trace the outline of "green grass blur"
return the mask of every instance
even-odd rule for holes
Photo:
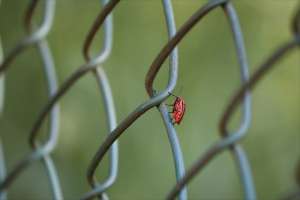
[[[229,26],[221,8],[211,13],[187,35],[179,45],[179,75],[177,87],[174,93],[184,97],[187,104],[186,116],[181,125],[176,127],[181,143],[187,168],[211,145],[219,139],[217,125],[220,117],[230,97],[239,86],[239,73],[234,46]],[[279,64],[256,88],[253,94],[253,121],[247,137],[242,143],[248,154],[252,169],[259,199],[277,199],[296,187],[294,176],[295,166],[299,158],[300,148],[300,67],[299,52],[295,52],[282,60]],[[144,84],[145,75],[152,61],[166,42],[167,36],[161,1],[157,0],[125,0],[116,7],[114,14],[114,44],[111,56],[104,65],[112,87],[117,112],[118,122],[123,119],[139,104],[147,99]],[[62,187],[66,200],[75,199],[90,189],[85,178],[86,167],[107,133],[104,111],[98,87],[93,76],[89,74],[80,80],[61,100],[61,128],[58,146],[53,154],[61,180]],[[156,109],[152,109],[131,126],[120,139],[120,162],[118,180],[108,192],[111,199],[163,199],[175,181],[172,157],[165,130],[160,115]],[[7,73],[5,109],[0,121],[0,130],[5,149],[8,170],[29,151],[28,138],[29,131],[39,112],[46,102],[46,93],[41,61],[35,48],[30,48],[15,60]],[[277,47],[291,38],[290,22],[299,1],[293,0],[251,0],[234,0],[244,34],[251,73]],[[99,1],[58,0],[54,25],[48,37],[55,61],[59,84],[84,62],[81,49],[88,30],[101,7]],[[242,190],[236,168],[230,153],[226,151],[217,157],[192,181],[188,188],[190,199],[242,199]],[[10,199],[52,199],[45,172],[41,163],[36,162],[18,178],[9,191]],[[0,10],[0,32],[5,55],[25,33],[23,27],[22,18],[28,1],[3,0]],[[181,26],[190,15],[207,1],[173,0],[177,27]],[[157,88],[164,88],[168,75],[168,65],[165,63],[155,83]],[[99,180],[107,175],[107,161],[98,170]],[[100,50],[102,42],[100,33],[93,48],[95,54]],[[45,139],[46,125],[42,131]],[[230,125],[234,128],[238,119]]]

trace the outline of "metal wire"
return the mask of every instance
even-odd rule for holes
[[[148,101],[141,105],[134,111],[122,122],[119,125],[106,139],[100,147],[91,164],[88,169],[88,175],[92,174],[95,169],[100,162],[112,143],[139,117],[145,112],[151,108],[157,104],[155,103],[160,103],[159,100],[163,101],[168,95],[168,93],[172,91],[167,89],[169,88],[173,89],[172,84],[176,83],[172,75],[178,74],[174,70],[170,72],[170,76],[169,85],[165,91],[160,93],[156,96],[153,93],[152,85],[155,78],[160,68],[160,66],[176,45],[193,26],[207,13],[214,8],[228,2],[224,1],[216,0],[218,1],[211,1],[206,5],[195,13],[179,30],[177,33],[168,43],[163,49],[154,61],[150,68],[146,77],[146,88],[149,95],[153,97]],[[244,153],[241,147],[235,147],[233,150],[239,166],[240,172],[243,176],[242,175],[243,179],[242,179],[245,191],[245,194],[248,199],[253,199],[255,195],[253,184],[252,182],[250,168]],[[242,72],[243,78],[247,79],[247,64],[245,60],[245,54],[243,49],[241,33],[238,33],[234,35],[237,42],[239,57],[241,64],[242,68]],[[250,106],[249,97],[248,95],[246,102],[244,118],[245,121],[242,125],[240,131],[243,135],[245,131],[250,118]],[[233,22],[238,24],[233,8],[229,4],[229,8],[225,6],[229,14],[230,18]],[[239,25],[233,26],[234,31],[239,31]]]
[[[20,52],[24,50],[24,48],[35,43],[42,59],[45,74],[47,82],[49,97],[55,92],[57,88],[55,71],[52,56],[49,48],[48,47],[47,43],[44,39],[50,29],[53,20],[54,12],[55,0],[45,2],[44,7],[45,12],[43,25],[34,31],[32,29],[32,18],[33,14],[38,2],[37,0],[32,0],[27,10],[25,19],[25,23],[29,36],[22,40],[24,45],[24,46],[17,45],[16,49],[23,47],[17,51],[13,50],[12,52]],[[46,170],[52,190],[53,198],[58,200],[63,199],[58,177],[54,164],[49,154],[47,153],[42,155],[40,154],[36,156],[28,156],[34,160],[43,159],[43,163],[46,169]],[[49,131],[49,135],[53,137],[57,137],[59,129],[59,107],[58,105],[54,107],[51,113]],[[17,54],[11,53],[8,56],[1,65],[2,70],[6,70],[12,60],[16,58]],[[16,172],[13,170],[3,181],[3,185],[8,184],[12,181],[12,177],[16,176]],[[16,166],[20,167],[24,165],[28,162],[24,160]],[[36,146],[33,146],[33,150],[36,151]],[[35,143],[38,143],[35,138]]]
[[[173,155],[176,177],[177,181],[181,179],[184,175],[185,171],[183,155],[178,137],[177,136],[176,131],[175,129],[168,113],[169,112],[164,102],[162,102],[160,106],[158,108],[161,114],[167,132]],[[164,12],[166,19],[168,29],[168,33],[170,40],[176,33],[176,28],[173,10],[172,5],[170,0],[164,0],[163,2]],[[178,49],[176,46],[173,51],[172,51],[170,55],[170,59],[169,76],[171,77],[173,73],[173,71],[177,71],[177,77],[178,75]],[[186,200],[188,197],[187,192],[187,188],[183,188],[180,193],[179,196],[179,200]]]
[[[112,131],[116,127],[117,121],[115,111],[115,109],[112,92],[109,83],[108,79],[104,70],[101,66],[99,66],[93,70],[96,79],[100,88],[101,93],[103,98],[104,106],[107,120],[108,132]],[[118,142],[116,141],[112,146],[110,153],[110,167],[109,176],[102,184],[96,183],[95,178],[89,183],[94,190],[90,193],[86,194],[87,198],[91,193],[102,194],[102,199],[108,199],[102,193],[110,187],[116,181],[118,170]],[[104,49],[101,54],[97,59],[96,57],[97,62],[101,63],[105,61],[108,57],[111,52],[112,46],[113,25],[112,14],[108,14],[106,18],[104,24]],[[93,36],[91,36],[91,40],[86,40],[84,47],[84,54],[86,59],[89,59],[88,51],[93,39]],[[103,6],[109,2],[107,0],[103,0]],[[98,32],[95,28],[94,33]],[[100,24],[99,26],[98,30],[100,28]],[[92,30],[90,33],[94,31]]]
[[[6,175],[4,158],[2,152],[2,146],[0,138],[0,199],[6,199],[6,190],[18,176],[22,172],[35,161],[42,160],[49,178],[54,199],[63,199],[58,177],[50,154],[54,149],[58,140],[59,126],[59,109],[58,102],[71,88],[79,79],[89,72],[93,73],[99,87],[102,96],[108,130],[108,135],[97,151],[87,169],[87,179],[92,189],[83,195],[80,199],[91,199],[95,197],[102,199],[108,199],[106,192],[117,179],[118,171],[118,145],[117,140],[125,131],[131,125],[146,112],[155,107],[159,110],[167,133],[172,152],[177,182],[168,195],[166,199],[173,199],[178,195],[180,200],[187,200],[187,184],[214,158],[225,150],[229,150],[234,158],[244,192],[244,198],[248,200],[256,199],[255,189],[252,177],[250,164],[248,162],[246,154],[239,142],[246,134],[251,121],[251,99],[250,92],[262,77],[283,57],[300,44],[300,8],[292,22],[292,30],[295,35],[294,39],[283,45],[262,64],[249,79],[247,56],[237,14],[230,0],[211,0],[197,11],[176,31],[174,15],[171,0],[162,0],[169,39],[150,66],[145,79],[145,88],[150,98],[139,105],[126,117],[118,125],[116,117],[112,91],[106,74],[102,66],[109,56],[112,48],[113,30],[112,12],[120,0],[102,0],[103,7],[91,27],[85,39],[82,50],[86,63],[82,65],[66,79],[59,88],[57,88],[54,64],[50,50],[45,39],[52,26],[55,7],[55,0],[44,0],[44,10],[42,24],[37,28],[33,29],[33,15],[39,0],[32,0],[29,5],[24,19],[26,28],[28,32],[28,36],[21,40],[12,51],[7,54],[0,66],[0,113],[4,96],[4,71],[8,69],[12,61],[22,52],[30,46],[35,45],[39,51],[43,64],[45,77],[48,89],[48,102],[41,111],[30,132],[29,142],[33,151],[22,160]],[[184,161],[178,137],[164,102],[176,86],[178,75],[178,51],[177,46],[190,30],[210,12],[219,7],[223,8],[225,15],[228,19],[233,37],[240,69],[241,85],[227,106],[219,124],[219,129],[221,140],[215,143],[185,172]],[[153,86],[156,77],[162,65],[169,56],[170,59],[168,83],[165,89],[161,91],[156,90]],[[95,174],[97,169],[109,149],[109,174],[103,182],[98,183]],[[104,23],[104,30],[103,46],[100,53],[94,56],[91,55],[91,47],[94,42],[94,38]],[[236,131],[227,130],[227,126],[232,116],[240,104],[242,104],[242,113],[240,125]],[[50,113],[49,138],[42,145],[37,141],[39,130]]]
[[[103,71],[95,71],[97,66],[106,60],[111,50],[112,42],[112,27],[111,16],[106,23],[105,40],[103,49],[101,53],[92,60],[88,58],[86,53],[89,49],[89,46],[98,29],[112,9],[110,3],[104,7],[103,11],[96,20],[89,33],[90,39],[85,42],[84,49],[84,54],[86,59],[88,63],[84,65],[71,76],[62,86],[59,90],[55,90],[52,95],[49,101],[51,105],[45,109],[46,111],[42,113],[44,117],[36,123],[30,136],[30,143],[33,148],[36,148],[37,146],[36,142],[37,132],[48,113],[51,111],[51,113],[55,110],[56,104],[58,100],[70,86],[83,75],[90,70],[94,72],[97,79],[101,87],[105,89],[104,93],[103,91],[104,96],[105,108],[107,108],[108,122],[109,126],[113,127],[115,123],[115,117],[113,104],[111,95],[109,93],[110,89],[107,81],[103,79],[104,75],[105,75]],[[56,144],[57,140],[57,134],[52,133],[56,131],[52,131],[48,140],[44,146],[39,148],[24,159],[18,164],[0,185],[0,189],[4,189],[6,187],[30,164],[34,161],[39,159],[43,156],[49,154],[54,148]],[[104,183],[104,190],[108,188],[112,184],[116,178],[117,172],[118,157],[117,142],[112,149],[111,160],[110,175]],[[36,5],[36,1],[33,1],[29,6],[29,14],[27,14],[25,20],[26,24],[30,24],[30,20],[32,16],[31,12],[33,12]],[[51,124],[54,130],[57,125],[56,121]],[[59,194],[59,191],[56,191],[55,194]],[[110,104],[110,108],[106,107]],[[87,46],[86,43],[90,43]],[[54,177],[52,173],[52,178]],[[59,187],[54,187],[57,189]],[[104,3],[107,1],[103,1]],[[6,63],[4,60],[4,64]]]
[[[171,145],[174,161],[176,176],[177,179],[180,179],[184,174],[185,169],[184,168],[184,163],[181,148],[175,130],[168,114],[168,110],[164,104],[161,104],[158,108],[162,116],[163,121],[167,131],[169,140]],[[176,28],[171,1],[167,0],[163,0],[164,11],[165,15],[170,39],[176,32]],[[176,82],[178,69],[178,52],[176,47],[171,55],[170,60],[170,77],[176,77],[172,79]],[[97,190],[94,190],[84,195],[82,199],[90,199],[96,196],[98,192]],[[179,197],[182,200],[187,199],[187,192],[184,188]],[[88,174],[87,173],[89,181],[97,166],[91,170],[89,167]]]
[[[36,44],[43,62],[44,69],[44,73],[46,76],[48,91],[48,99],[55,93],[57,89],[57,85],[55,69],[51,53],[46,40],[41,40]],[[43,156],[43,162],[47,170],[47,173],[50,180],[52,191],[53,197],[58,200],[63,198],[63,197],[58,177],[54,164],[50,156],[50,152],[49,152]],[[59,106],[57,103],[51,111],[50,116],[48,135],[53,138],[58,138],[59,134],[59,129],[60,111]],[[33,151],[38,151],[43,147],[39,145],[38,148],[36,146],[32,146]],[[35,144],[38,144],[37,138],[34,139]],[[57,144],[52,144],[55,145]]]
[[[225,111],[221,118],[219,126],[220,132],[225,135],[229,134],[228,133],[227,126],[231,117],[234,113],[238,107],[242,100],[246,95],[249,90],[253,89],[256,84],[274,67],[277,62],[289,53],[298,46],[300,45],[300,31],[293,26],[295,37],[290,41],[286,43],[280,47],[268,58],[263,63],[254,73],[247,82],[241,85],[237,92],[233,96],[225,110]],[[183,187],[192,180],[209,161],[222,151],[227,148],[231,148],[232,144],[239,141],[243,137],[232,137],[235,135],[231,135],[226,138],[220,142],[215,144],[196,161],[187,171],[185,177],[180,180],[172,189],[170,193],[168,194],[167,199],[174,199],[181,189]],[[293,24],[300,24],[299,9],[298,13],[294,19]]]
[[[21,53],[28,47],[35,44],[40,40],[41,40],[46,37],[51,28],[54,16],[55,2],[55,0],[42,0],[45,2],[44,5],[44,14],[42,24],[33,33],[19,41],[15,47],[5,56],[3,61],[0,66],[0,74],[4,72],[10,65],[9,64]],[[30,6],[33,7],[35,3],[31,3]],[[36,2],[39,0],[32,0],[32,2]],[[29,13],[31,12],[29,8]]]
[[[107,137],[98,150],[88,168],[88,177],[91,177],[94,172],[102,160],[105,154],[116,139],[122,135],[127,128],[148,110],[152,108],[161,104],[164,100],[168,98],[170,94],[176,85],[177,75],[177,68],[173,68],[170,73],[168,84],[165,90],[156,94],[155,95],[152,88],[153,82],[159,69],[163,62],[171,52],[172,50],[169,46],[165,46],[158,56],[156,58],[152,64],[147,74],[146,79],[146,89],[148,93],[151,98],[147,101],[141,104],[122,121]],[[179,36],[187,29],[191,28],[187,26],[183,26],[176,34],[168,43],[173,45],[173,49],[181,38]],[[194,23],[198,20],[193,18],[192,21]]]

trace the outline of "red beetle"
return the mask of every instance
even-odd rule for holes
[[[173,108],[171,113],[170,111],[171,115],[172,113],[173,125],[176,124],[180,124],[180,123],[182,120],[184,116],[185,112],[185,100],[184,102],[183,98],[177,96],[170,93],[172,96],[176,97],[176,98],[173,104],[168,106],[172,106]]]

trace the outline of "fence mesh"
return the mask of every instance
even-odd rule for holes
[[[251,121],[251,96],[250,92],[269,71],[276,66],[277,62],[289,54],[300,45],[300,9],[296,12],[296,16],[292,19],[291,28],[294,37],[274,51],[256,70],[250,77],[249,73],[247,55],[238,16],[231,0],[210,0],[195,12],[177,29],[171,0],[162,0],[163,10],[168,33],[168,41],[157,55],[149,67],[145,80],[145,89],[149,96],[147,100],[141,103],[121,121],[117,123],[115,107],[111,88],[103,66],[111,54],[113,39],[113,23],[112,12],[123,1],[117,0],[101,0],[103,7],[94,21],[85,39],[82,52],[86,62],[80,66],[58,86],[54,63],[51,50],[48,46],[47,39],[48,33],[52,28],[56,5],[55,0],[31,0],[24,17],[24,23],[27,35],[19,41],[13,49],[3,56],[0,68],[1,77],[0,82],[0,111],[2,111],[5,94],[4,89],[4,73],[13,66],[13,62],[19,55],[30,47],[35,47],[38,51],[43,64],[44,75],[47,85],[48,99],[32,127],[29,137],[29,141],[32,151],[6,172],[5,165],[5,159],[0,142],[0,174],[1,182],[0,186],[1,194],[0,199],[7,199],[6,192],[20,175],[31,165],[37,161],[42,161],[50,183],[53,199],[64,199],[55,165],[50,155],[55,149],[59,135],[60,111],[59,102],[64,95],[69,92],[76,82],[89,73],[93,74],[98,84],[103,100],[103,107],[109,132],[92,159],[87,169],[86,175],[91,190],[82,195],[80,199],[91,199],[97,197],[101,199],[108,199],[107,191],[116,181],[118,174],[118,138],[126,133],[126,129],[136,122],[141,116],[153,108],[157,108],[163,121],[173,155],[174,167],[177,182],[169,191],[166,199],[178,199],[183,200],[188,199],[187,184],[204,169],[206,165],[222,152],[228,150],[232,155],[243,190],[245,199],[256,199],[256,192],[250,165],[245,151],[240,142],[248,132]],[[178,65],[178,59],[179,55],[177,46],[187,34],[204,18],[216,9],[222,9],[230,27],[236,50],[236,58],[240,67],[240,75],[241,83],[239,88],[233,95],[220,119],[219,126],[220,140],[216,142],[199,157],[191,167],[185,169],[183,155],[177,133],[165,102],[175,88],[179,74]],[[169,57],[169,73],[166,87],[162,90],[155,89],[153,84],[163,64]],[[101,162],[105,154],[109,154],[109,171],[107,177],[99,182],[95,176],[97,171],[101,169]],[[96,55],[91,55],[91,46],[95,44],[94,39],[102,25],[104,29],[102,50]],[[229,131],[228,125],[231,118],[240,105],[242,112],[238,129]],[[49,115],[48,139],[44,141],[38,140],[41,127],[46,121]],[[43,4],[42,23],[36,26],[33,21],[39,4]],[[299,191],[286,198],[300,198]]]

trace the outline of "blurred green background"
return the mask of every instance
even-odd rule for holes
[[[179,45],[179,77],[177,87],[174,93],[185,98],[187,105],[186,115],[181,125],[176,127],[182,146],[187,168],[212,144],[218,140],[217,123],[230,97],[239,86],[239,73],[234,46],[229,26],[222,9],[217,9],[196,26]],[[265,77],[253,94],[253,121],[247,137],[242,143],[250,160],[259,199],[277,199],[296,188],[294,177],[295,167],[300,155],[300,67],[299,52],[294,52],[280,62],[278,67]],[[123,0],[116,8],[114,14],[114,44],[112,54],[104,66],[112,86],[117,113],[118,121],[122,119],[147,98],[144,86],[145,75],[152,61],[167,40],[167,35],[161,1],[157,0]],[[61,180],[62,188],[66,199],[75,199],[90,189],[85,178],[86,168],[96,150],[103,140],[107,133],[101,97],[94,77],[90,74],[80,80],[61,100],[61,128],[58,146],[53,154]],[[111,199],[163,199],[175,181],[172,157],[165,130],[160,115],[156,109],[152,109],[131,126],[120,139],[120,158],[119,175],[116,183],[108,192]],[[4,143],[8,170],[30,150],[27,140],[30,129],[39,112],[46,102],[46,93],[41,61],[35,48],[30,48],[13,62],[7,73],[5,109],[0,122],[1,137]],[[234,0],[244,34],[251,72],[277,47],[291,37],[289,26],[291,18],[299,2],[295,0],[276,1],[268,0]],[[56,64],[59,84],[84,62],[81,50],[85,36],[94,19],[101,7],[99,1],[58,0],[54,24],[48,38]],[[242,190],[236,169],[230,153],[226,151],[213,160],[191,183],[188,188],[190,199],[242,199]],[[0,31],[5,55],[25,33],[22,18],[29,1],[3,0],[0,10]],[[18,178],[9,191],[10,199],[52,199],[45,172],[41,163],[36,162]],[[173,0],[177,28],[207,1]],[[168,74],[168,66],[166,62],[155,83],[157,88],[165,87]],[[107,162],[98,171],[98,177],[104,177],[107,173]],[[96,53],[102,44],[100,33],[93,48]],[[45,126],[42,132],[46,133]]]

